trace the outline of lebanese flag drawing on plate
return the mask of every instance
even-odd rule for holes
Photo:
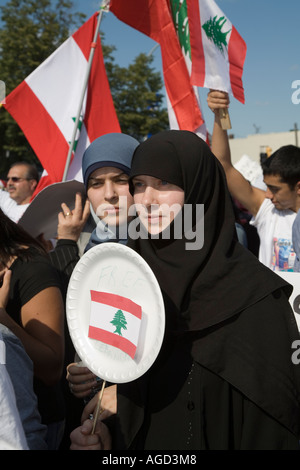
[[[139,305],[127,298],[114,294],[91,290],[91,307],[88,337],[102,342],[115,347],[126,353],[133,359],[135,355],[137,347],[140,329],[142,314],[142,309]]]

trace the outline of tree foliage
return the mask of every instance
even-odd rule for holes
[[[0,30],[0,79],[6,84],[6,93],[9,93],[18,85],[54,51],[70,34],[70,26],[74,31],[81,24],[85,15],[78,13],[72,13],[72,1],[58,1],[54,4],[49,0],[10,0],[6,5],[1,7],[1,14],[2,26]],[[38,163],[36,157],[18,125],[7,112],[1,109],[0,114],[0,174],[6,173],[8,168],[14,161],[21,160]]]
[[[73,12],[73,1],[59,1],[55,3],[49,0],[9,0],[5,6],[0,7],[2,25],[0,29],[0,78],[6,85],[7,95],[18,85],[70,36],[85,20],[85,15]],[[128,68],[120,67],[115,63],[114,55],[115,47],[106,45],[102,34],[102,45],[105,64],[112,95],[122,131],[131,135],[141,141],[149,135],[168,127],[167,111],[163,107],[163,96],[161,92],[163,85],[161,75],[151,67],[153,58],[141,53]],[[4,176],[12,163],[18,160],[24,160],[40,164],[18,125],[5,109],[0,109],[0,176]]]
[[[168,126],[168,117],[166,109],[162,108],[163,96],[161,92],[162,86],[162,80],[159,72],[155,72],[151,65],[153,58],[142,53],[136,57],[133,64],[130,64],[128,68],[115,67],[113,74],[113,81],[111,85],[112,94],[120,124],[123,132],[127,133],[140,141]]]

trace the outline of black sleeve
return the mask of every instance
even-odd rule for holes
[[[11,267],[12,273],[10,293],[9,301],[7,305],[7,310],[10,315],[19,322],[18,317],[18,313],[23,305],[24,305],[36,295],[43,290],[50,287],[57,287],[62,291],[62,286],[59,274],[47,257],[40,255],[36,255],[27,261],[16,260]]]
[[[58,271],[62,272],[69,277],[70,277],[72,273],[75,266],[80,259],[79,254],[78,246],[76,242],[71,240],[58,240],[55,248],[52,252],[48,253],[52,264]]]
[[[63,290],[64,298],[66,295],[68,286],[71,275],[76,265],[80,258],[78,246],[76,242],[71,240],[58,240],[55,249],[49,253],[50,263],[55,267],[59,274]]]

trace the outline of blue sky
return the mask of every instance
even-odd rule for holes
[[[231,96],[230,114],[232,125],[232,132],[237,138],[256,133],[284,132],[292,129],[296,122],[300,130],[300,104],[293,104],[292,95],[297,89],[292,89],[292,83],[300,79],[300,30],[299,26],[300,8],[300,0],[288,0],[284,2],[277,0],[216,0],[216,2],[234,25],[246,42],[247,46],[247,54],[244,69],[243,79],[245,92],[245,104],[241,104]],[[105,34],[105,43],[116,47],[115,58],[117,63],[122,66],[127,66],[141,52],[148,53],[156,43],[142,34],[121,22],[111,13],[105,13],[100,27]],[[83,12],[89,17],[98,9],[101,2],[94,0],[74,0],[74,9]],[[207,89],[199,89],[203,112],[209,131],[211,131],[213,120],[211,111],[206,106]],[[154,58],[153,65],[157,70],[161,71],[160,47],[153,52]],[[0,6],[8,2],[0,0]]]

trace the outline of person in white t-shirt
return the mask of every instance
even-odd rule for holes
[[[250,222],[256,228],[260,239],[259,260],[274,271],[293,271],[296,257],[292,242],[292,228],[297,212],[300,208],[300,149],[292,145],[287,145],[280,148],[262,163],[263,176],[266,190],[252,186],[232,164],[227,131],[222,129],[218,112],[219,108],[229,108],[229,102],[228,93],[212,90],[208,93],[207,102],[209,107],[215,114],[215,119],[212,143],[212,151],[222,164],[226,174],[228,187],[232,197],[241,203],[253,216]]]
[[[6,347],[0,330],[0,424],[0,450],[29,450],[23,426],[17,405],[15,393],[12,382],[6,367]],[[11,273],[0,270],[0,310],[5,310],[8,298]]]
[[[9,218],[15,222],[19,220],[29,205],[32,196],[37,186],[39,179],[39,175],[37,170],[34,165],[32,165],[26,162],[17,162],[11,166],[7,175],[7,181],[6,190],[0,191],[0,207]]]
[[[0,390],[1,394],[0,407],[0,417],[1,421],[0,434],[0,450],[29,450],[24,431],[18,409],[17,408],[15,395],[13,387],[5,365],[0,362]],[[0,341],[1,343],[1,336]]]

